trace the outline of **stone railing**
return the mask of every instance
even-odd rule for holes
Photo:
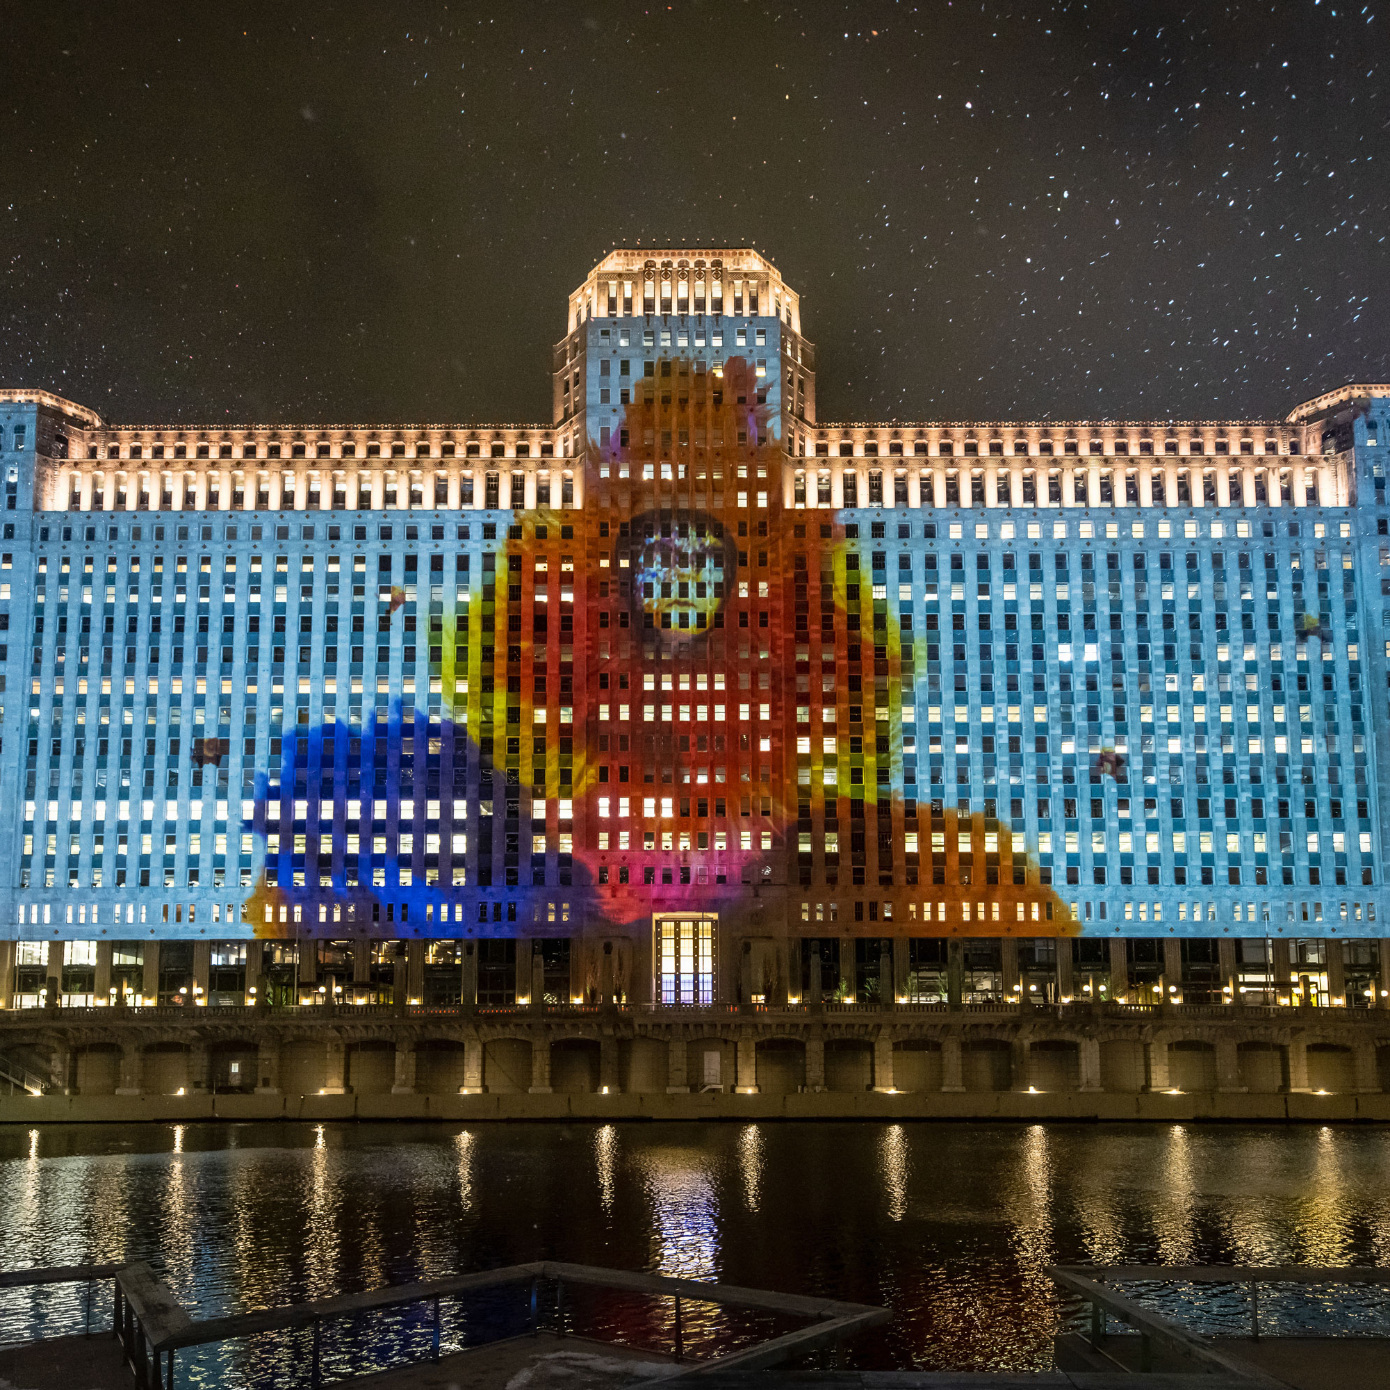
[[[1082,1021],[1179,1019],[1225,1021],[1319,1019],[1329,1024],[1390,1019],[1390,1009],[1289,1005],[1285,1006],[1224,1004],[1035,1003],[1002,1001],[952,1004],[944,1002],[826,1002],[819,1005],[805,1002],[680,1004],[642,1003],[513,1005],[352,1003],[288,1005],[110,1006],[52,1007],[0,1010],[0,1027],[91,1022],[114,1025],[124,1022],[182,1022],[191,1025],[215,1021],[409,1018],[414,1019],[474,1017],[481,1020],[593,1018],[600,1016],[688,1019],[847,1017],[917,1018],[986,1017]]]

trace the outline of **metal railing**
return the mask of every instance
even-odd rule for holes
[[[104,1264],[0,1271],[0,1290],[66,1284],[86,1284],[84,1303],[85,1332],[90,1336],[92,1329],[94,1287],[102,1281],[113,1278],[124,1268],[125,1264],[110,1263]]]
[[[440,1360],[442,1339],[441,1301],[516,1285],[527,1289],[526,1322],[531,1335],[542,1331],[542,1286],[551,1285],[555,1330],[563,1336],[567,1328],[565,1288],[584,1287],[645,1297],[672,1305],[672,1340],[666,1355],[683,1368],[653,1384],[713,1372],[757,1370],[783,1362],[790,1357],[839,1344],[891,1316],[888,1308],[563,1262],[543,1261],[383,1288],[311,1302],[194,1322],[146,1262],[23,1270],[0,1273],[0,1289],[67,1283],[86,1283],[86,1332],[92,1334],[92,1286],[109,1278],[114,1284],[111,1332],[142,1390],[173,1390],[177,1352],[271,1333],[309,1330],[312,1342],[307,1381],[316,1390],[324,1384],[323,1330],[327,1325],[371,1312],[422,1304],[429,1309],[430,1361]],[[803,1320],[807,1325],[705,1360],[686,1362],[685,1313],[691,1302],[746,1309]]]
[[[1282,1266],[1271,1267],[1123,1265],[1119,1266],[1054,1266],[1046,1272],[1058,1285],[1081,1298],[1090,1308],[1088,1340],[1092,1350],[1101,1350],[1109,1334],[1111,1317],[1130,1328],[1139,1338],[1139,1370],[1152,1370],[1154,1345],[1197,1363],[1205,1370],[1218,1371],[1270,1390],[1288,1390],[1284,1382],[1271,1377],[1209,1338],[1154,1310],[1112,1285],[1155,1284],[1233,1285],[1247,1290],[1250,1341],[1259,1341],[1268,1331],[1267,1313],[1262,1323],[1260,1287],[1298,1285],[1364,1285],[1390,1289],[1390,1268]]]
[[[51,1082],[26,1068],[20,1063],[0,1053],[0,1088],[12,1094],[19,1090],[31,1095],[39,1095],[50,1089]]]
[[[144,1261],[127,1263],[72,1266],[0,1272],[0,1290],[61,1284],[85,1284],[84,1333],[92,1336],[94,1286],[108,1279],[113,1281],[111,1334],[121,1346],[123,1358],[145,1390],[159,1390],[163,1340],[191,1323],[173,1295]],[[173,1354],[168,1355],[168,1386],[172,1390]]]

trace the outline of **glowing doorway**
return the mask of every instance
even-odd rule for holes
[[[713,915],[687,914],[656,915],[654,922],[658,996],[662,1004],[710,1005],[714,997],[714,954],[717,917]]]

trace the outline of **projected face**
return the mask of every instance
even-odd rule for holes
[[[657,632],[664,647],[695,641],[716,626],[716,619],[734,582],[738,554],[717,520],[694,510],[650,511],[633,519],[626,554],[632,576],[632,607],[638,628]]]

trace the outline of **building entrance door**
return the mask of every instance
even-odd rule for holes
[[[656,963],[656,994],[662,1004],[710,1005],[714,1000],[714,959],[717,916],[713,914],[659,914],[654,917],[654,959]]]

